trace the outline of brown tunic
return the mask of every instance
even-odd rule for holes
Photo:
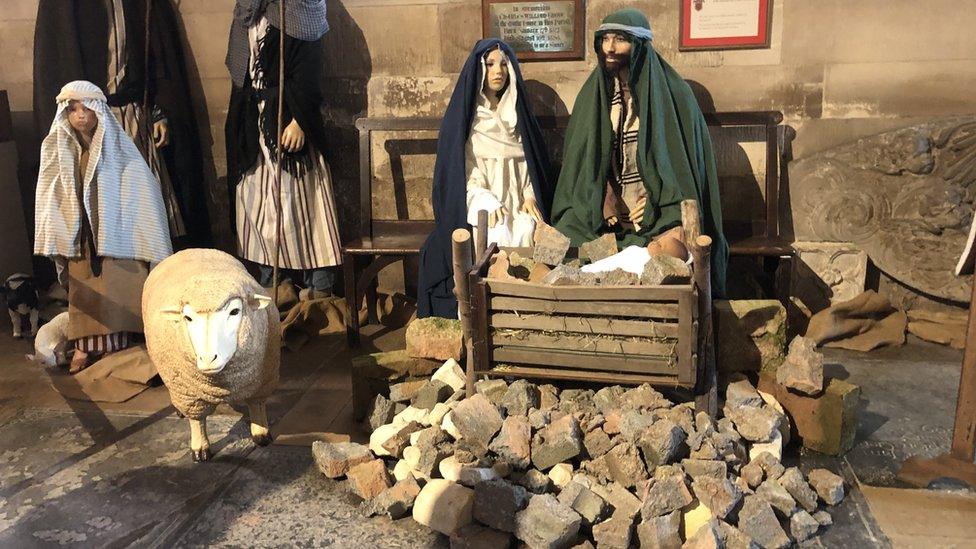
[[[128,259],[119,259],[97,256],[89,222],[85,213],[81,232],[83,257],[68,259],[68,297],[69,307],[68,338],[72,340],[121,332],[142,332],[141,305],[142,287],[148,275],[148,266],[145,262]],[[80,157],[76,176],[79,182],[88,164],[88,152],[85,148]]]

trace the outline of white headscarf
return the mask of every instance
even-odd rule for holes
[[[487,77],[486,59],[482,57],[481,64],[482,85],[479,89],[475,114],[470,133],[470,145],[475,156],[482,158],[524,158],[524,151],[517,128],[518,115],[516,110],[517,94],[516,78],[512,64],[503,53],[508,69],[508,84],[499,101],[496,109],[492,111],[489,100],[484,94],[484,82]]]
[[[57,97],[58,107],[48,135],[41,145],[41,164],[36,190],[34,254],[43,256],[72,258],[81,256],[82,206],[86,212],[91,226],[97,256],[140,260],[156,263],[172,254],[168,223],[159,183],[133,142],[110,111],[103,93],[96,85],[86,81],[74,81],[65,85]],[[79,189],[75,178],[81,149],[68,120],[68,107],[71,100],[81,101],[85,106],[95,112],[98,122],[89,151],[89,161]]]

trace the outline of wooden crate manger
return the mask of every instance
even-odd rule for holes
[[[697,381],[698,295],[694,285],[605,287],[577,286],[546,286],[532,283],[503,281],[485,278],[488,262],[497,250],[494,246],[471,272],[469,281],[472,349],[469,376],[506,376],[598,382],[612,384],[650,384],[693,388]]]

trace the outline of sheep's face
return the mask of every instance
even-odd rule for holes
[[[179,313],[179,319],[186,329],[192,346],[197,368],[203,374],[214,375],[222,371],[233,357],[238,349],[240,327],[245,310],[250,304],[241,298],[233,297],[215,310],[198,312],[189,304],[185,304],[179,309],[170,309],[165,312]],[[262,309],[270,303],[270,299],[265,296],[255,295],[253,309]]]

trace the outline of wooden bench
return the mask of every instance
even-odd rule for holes
[[[374,132],[439,131],[441,118],[425,117],[421,118],[359,118],[356,123],[359,135],[360,189],[360,221],[359,236],[344,245],[342,250],[345,287],[347,302],[347,339],[351,347],[358,347],[360,337],[359,306],[366,297],[369,323],[377,322],[375,309],[376,297],[376,277],[382,269],[394,263],[419,255],[420,248],[434,227],[433,220],[407,220],[405,211],[398,214],[399,219],[375,219],[372,210],[372,173],[373,159],[372,138]],[[780,236],[778,223],[779,167],[778,129],[783,119],[782,113],[773,111],[743,112],[705,113],[706,122],[713,127],[751,127],[762,128],[765,136],[767,163],[765,182],[765,224],[763,232],[741,240],[730,242],[731,255],[776,259],[794,254],[793,247]],[[540,126],[547,131],[564,131],[569,117],[539,117]]]

